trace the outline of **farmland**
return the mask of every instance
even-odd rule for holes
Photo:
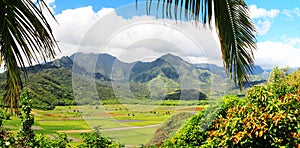
[[[126,104],[110,104],[112,105],[78,106],[58,106],[53,110],[46,110],[48,111],[33,109],[32,114],[34,115],[35,121],[33,128],[36,134],[44,134],[50,137],[57,132],[64,132],[73,140],[70,146],[75,146],[81,143],[82,141],[80,134],[86,132],[91,132],[94,127],[101,127],[101,132],[104,136],[113,138],[115,140],[123,144],[131,146],[136,146],[147,143],[152,137],[157,128],[167,119],[174,114],[181,112],[189,112],[194,113],[205,108],[205,106],[170,106],[166,105],[162,106],[152,105]],[[11,116],[11,120],[4,120],[3,124],[5,128],[10,129],[14,134],[18,131],[20,123],[20,119],[15,116]]]

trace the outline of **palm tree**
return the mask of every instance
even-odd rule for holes
[[[175,19],[178,19],[178,13],[181,20],[182,12],[184,9],[184,17],[188,20],[195,20],[196,22],[201,21],[204,25],[208,24],[210,28],[214,21],[214,23],[220,42],[223,61],[226,71],[234,81],[242,90],[242,85],[243,81],[249,81],[248,72],[252,72],[252,66],[254,62],[253,51],[256,47],[255,30],[253,23],[249,16],[249,10],[247,6],[243,0],[157,0],[157,12],[161,4],[162,6],[162,16],[165,17],[172,18],[173,15]],[[152,0],[146,0],[147,6],[147,13],[149,13],[151,8]]]
[[[35,62],[49,58],[54,58],[55,54],[54,49],[57,45],[52,32],[51,28],[41,10],[30,0],[0,0],[0,66],[3,61],[6,72],[6,82],[4,98],[4,104],[9,106],[12,113],[14,108],[17,113],[18,105],[18,100],[22,84],[21,76],[19,66],[25,71],[25,79],[26,75],[25,63],[31,65]],[[248,81],[247,71],[252,71],[251,65],[253,64],[253,55],[252,50],[256,48],[253,23],[249,17],[248,9],[243,0],[162,0],[162,8],[167,17],[171,17],[173,12],[176,20],[179,12],[181,17],[182,7],[185,11],[185,17],[190,20],[201,21],[205,24],[212,25],[212,18],[214,18],[216,28],[220,41],[224,64],[227,71],[234,80],[241,87],[244,80]],[[39,3],[47,7],[43,0],[38,0]],[[150,9],[152,0],[150,0],[150,5],[147,7]],[[171,10],[174,4],[174,11]],[[188,11],[192,12],[189,15]]]
[[[54,58],[55,54],[54,50],[57,45],[55,40],[50,26],[47,21],[45,17],[42,13],[40,8],[31,1],[33,0],[0,0],[0,66],[3,61],[6,72],[6,82],[4,98],[3,98],[5,106],[10,106],[10,110],[12,113],[14,109],[17,114],[18,110],[18,101],[22,84],[21,76],[19,66],[25,71],[25,78],[26,76],[25,62],[31,65],[35,62],[39,62],[40,60],[44,60],[44,61],[48,58]],[[47,6],[42,0],[38,0],[39,6]]]

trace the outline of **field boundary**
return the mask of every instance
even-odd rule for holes
[[[125,127],[111,128],[99,130],[102,131],[115,131],[124,130],[139,129],[148,128],[157,127],[161,125],[162,124],[153,124],[155,125],[139,126],[131,126]],[[58,130],[60,131],[56,131],[61,133],[63,132],[67,134],[74,133],[85,133],[92,132],[92,130]]]

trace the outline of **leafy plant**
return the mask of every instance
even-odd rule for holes
[[[162,144],[165,140],[175,135],[177,130],[181,127],[186,124],[186,120],[192,116],[192,113],[182,112],[177,114],[176,114],[172,116],[168,119],[166,120],[162,126],[157,129],[149,143],[148,142],[147,146],[154,145],[158,146]]]
[[[110,138],[103,137],[100,132],[100,128],[98,127],[94,127],[94,131],[90,133],[82,133],[81,136],[83,140],[84,144],[79,145],[78,147],[83,148],[103,148],[112,147],[110,148],[117,147],[122,147],[124,146],[115,142]]]
[[[181,129],[171,138],[166,141],[163,145],[163,147],[171,147],[175,145],[180,147],[184,146],[193,147],[202,145],[209,137],[209,133],[207,132],[212,129],[214,125],[211,121],[216,116],[222,117],[227,115],[226,109],[227,111],[227,109],[232,107],[237,104],[242,104],[243,102],[241,99],[236,96],[227,96],[219,102],[217,102],[218,104],[209,107],[205,110],[200,111],[197,115],[193,116],[189,121],[186,126],[185,126]],[[221,105],[219,104],[222,103]]]
[[[214,123],[214,127],[209,132],[210,137],[206,142],[204,146],[229,147],[280,147],[284,146],[289,147],[295,147],[299,146],[300,140],[300,133],[299,129],[300,125],[300,114],[299,110],[300,106],[300,91],[292,85],[287,85],[285,77],[282,71],[277,68],[275,68],[269,79],[269,84],[261,86],[256,86],[249,90],[246,99],[246,104],[242,105],[236,105],[227,110],[227,115],[216,119]]]
[[[69,139],[65,133],[57,133],[57,136],[52,139],[52,140],[48,137],[44,135],[40,134],[35,136],[36,145],[37,147],[48,148],[63,148],[70,147],[69,143],[73,140]]]
[[[33,115],[31,115],[32,106],[31,101],[31,97],[28,91],[26,91],[21,94],[20,101],[21,112],[19,116],[21,120],[21,126],[20,130],[17,134],[17,145],[21,145],[25,147],[30,146],[28,147],[33,147],[35,144],[34,137],[36,136],[31,128],[34,123],[34,119]]]
[[[237,147],[300,147],[300,89],[299,91],[300,70],[286,76],[286,70],[284,69],[275,68],[270,76],[268,83],[265,85],[255,86],[250,89],[245,99],[241,99],[231,96],[229,98],[225,98],[222,105],[219,109],[211,107],[205,112],[209,112],[211,114],[206,114],[202,111],[191,119],[187,125],[177,132],[175,136],[169,139],[164,143],[163,147]],[[207,119],[210,119],[209,115],[217,113],[214,111],[218,111],[218,117],[211,123],[207,122]]]
[[[3,128],[2,123],[3,118],[4,120],[4,114],[0,109],[0,146],[5,148],[8,147],[17,147],[21,148],[26,147],[28,148],[32,147],[36,147],[51,148],[56,147],[63,148],[68,147],[71,140],[68,138],[66,134],[62,133],[60,133],[52,140],[48,137],[44,135],[35,135],[33,129],[32,131],[32,126],[34,123],[34,118],[30,111],[32,110],[31,97],[29,91],[25,91],[21,94],[20,99],[20,103],[19,105],[21,109],[19,116],[21,120],[21,124],[19,132],[17,133],[15,137],[14,136],[14,135],[8,132],[9,130]]]
[[[27,70],[25,68],[26,63],[31,65],[35,62],[44,61],[48,58],[54,58],[55,54],[55,48],[57,44],[52,33],[52,30],[41,10],[35,5],[33,1],[29,0],[17,0],[11,1],[4,0],[0,1],[0,5],[2,8],[0,11],[0,25],[1,29],[0,38],[0,66],[3,60],[6,75],[5,94],[3,98],[5,105],[10,106],[10,112],[13,112],[13,109],[15,109],[15,113],[18,113],[18,100],[20,96],[20,92],[23,85],[21,79],[20,69],[19,67],[20,65],[23,70]],[[42,0],[36,0],[40,5],[47,7],[46,3]]]

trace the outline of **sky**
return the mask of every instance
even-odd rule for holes
[[[200,63],[207,62],[219,65],[222,65],[221,54],[217,37],[214,29],[206,29],[201,25],[191,22],[180,22],[173,20],[164,19],[155,17],[156,13],[149,17],[145,13],[145,5],[144,1],[140,0],[137,10],[135,0],[46,0],[57,21],[56,23],[51,17],[48,17],[51,23],[55,37],[59,41],[59,45],[61,50],[58,54],[57,58],[70,55],[77,52],[84,52],[107,53],[111,54],[126,62],[130,62],[138,60],[146,61],[150,61],[166,53],[172,53],[180,56],[186,60],[193,63]],[[300,0],[287,1],[281,0],[245,0],[250,10],[250,16],[254,23],[257,31],[257,50],[254,52],[255,64],[261,66],[265,69],[270,69],[276,66],[282,67],[286,66],[293,67],[300,67],[300,33],[299,29],[300,23]]]

